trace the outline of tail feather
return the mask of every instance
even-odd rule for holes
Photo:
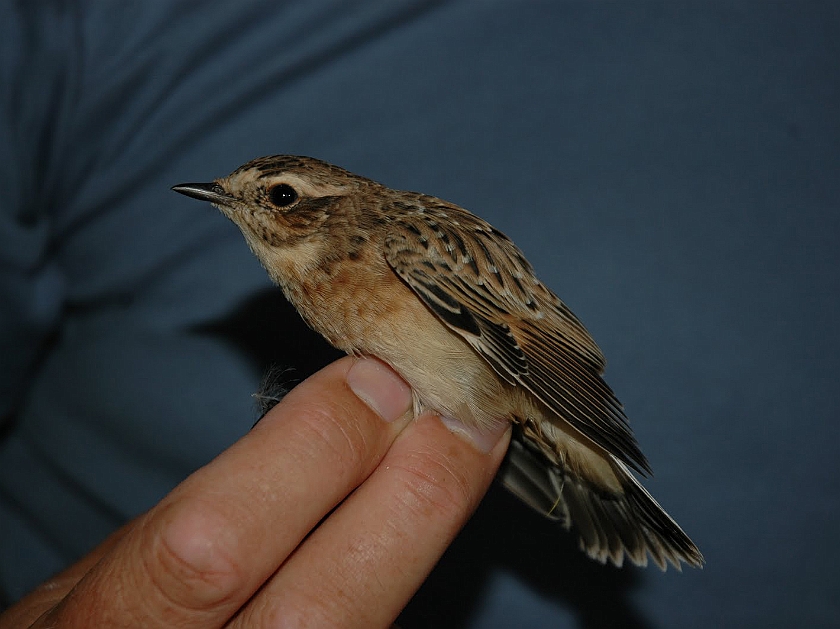
[[[611,464],[622,489],[621,493],[609,491],[573,474],[569,470],[549,461],[539,449],[527,446],[527,439],[513,439],[501,480],[507,488],[532,507],[552,519],[561,521],[567,530],[573,525],[578,534],[580,547],[590,557],[605,564],[607,560],[620,567],[625,557],[638,566],[647,566],[648,555],[663,572],[669,563],[681,571],[681,562],[696,567],[703,566],[703,558],[696,546],[639,482],[621,461],[612,458]]]

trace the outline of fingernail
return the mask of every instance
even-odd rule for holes
[[[347,374],[346,379],[347,384],[355,394],[386,421],[391,422],[404,415],[408,410],[412,402],[411,390],[407,383],[385,364],[375,359],[358,359]]]
[[[511,424],[507,421],[498,421],[487,427],[470,424],[467,424],[459,420],[441,415],[441,421],[450,431],[463,437],[469,441],[480,451],[484,453],[489,453],[496,445],[509,428]]]

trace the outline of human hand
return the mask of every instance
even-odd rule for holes
[[[506,451],[510,432],[502,422],[494,434],[469,433],[463,425],[426,414],[412,422],[410,388],[379,360],[347,358],[336,361],[295,388],[248,434],[206,466],[194,473],[147,513],[122,527],[85,558],[45,583],[0,616],[0,629],[25,626],[42,627],[175,626],[179,627],[302,626],[386,627],[395,619],[478,504],[489,485]]]

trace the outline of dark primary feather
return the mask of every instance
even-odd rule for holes
[[[484,221],[462,209],[433,198],[420,196],[416,205],[403,204],[393,221],[397,223],[385,241],[385,256],[390,266],[441,319],[488,361],[504,380],[525,387],[561,418],[595,443],[640,473],[650,473],[650,467],[631,432],[621,405],[601,377],[605,362],[599,349],[581,323],[557,297],[536,279],[533,270],[517,247],[507,238]]]
[[[622,492],[614,493],[591,483],[562,466],[546,464],[542,448],[534,439],[534,431],[539,431],[538,425],[517,426],[500,478],[506,488],[534,509],[552,519],[557,520],[568,530],[574,522],[581,549],[594,559],[603,563],[608,560],[620,567],[626,557],[639,566],[646,566],[648,554],[663,571],[669,563],[679,570],[683,561],[693,566],[703,566],[703,557],[691,540],[626,469],[617,463],[615,471],[622,484]]]

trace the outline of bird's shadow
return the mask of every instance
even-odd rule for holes
[[[477,511],[401,615],[397,624],[404,629],[416,627],[465,627],[480,607],[493,573],[501,570],[512,574],[545,599],[556,602],[573,613],[582,627],[588,629],[619,626],[631,629],[643,629],[651,625],[632,604],[629,594],[642,582],[639,571],[631,567],[619,569],[592,561],[577,548],[575,537],[555,522],[547,520],[520,502],[498,484],[494,484]],[[290,368],[287,385],[301,380],[342,355],[307,327],[278,289],[258,292],[225,318],[195,328],[194,332],[221,337],[239,348],[261,372]]]
[[[277,288],[271,288],[259,292],[241,303],[236,309],[224,318],[192,327],[194,333],[218,337],[232,344],[250,359],[258,373],[265,374],[283,372],[288,384],[292,386],[344,354],[331,346],[319,335],[308,328],[294,308]]]
[[[404,629],[415,627],[466,627],[480,605],[489,585],[488,581],[494,572],[503,571],[510,573],[545,600],[556,602],[574,615],[580,627],[591,629],[620,626],[629,629],[644,629],[652,625],[631,602],[630,594],[642,581],[635,567],[617,568],[596,563],[578,549],[575,535],[567,532],[556,522],[550,521],[523,504],[498,483],[494,483],[473,517],[462,531],[400,617],[399,625]]]

